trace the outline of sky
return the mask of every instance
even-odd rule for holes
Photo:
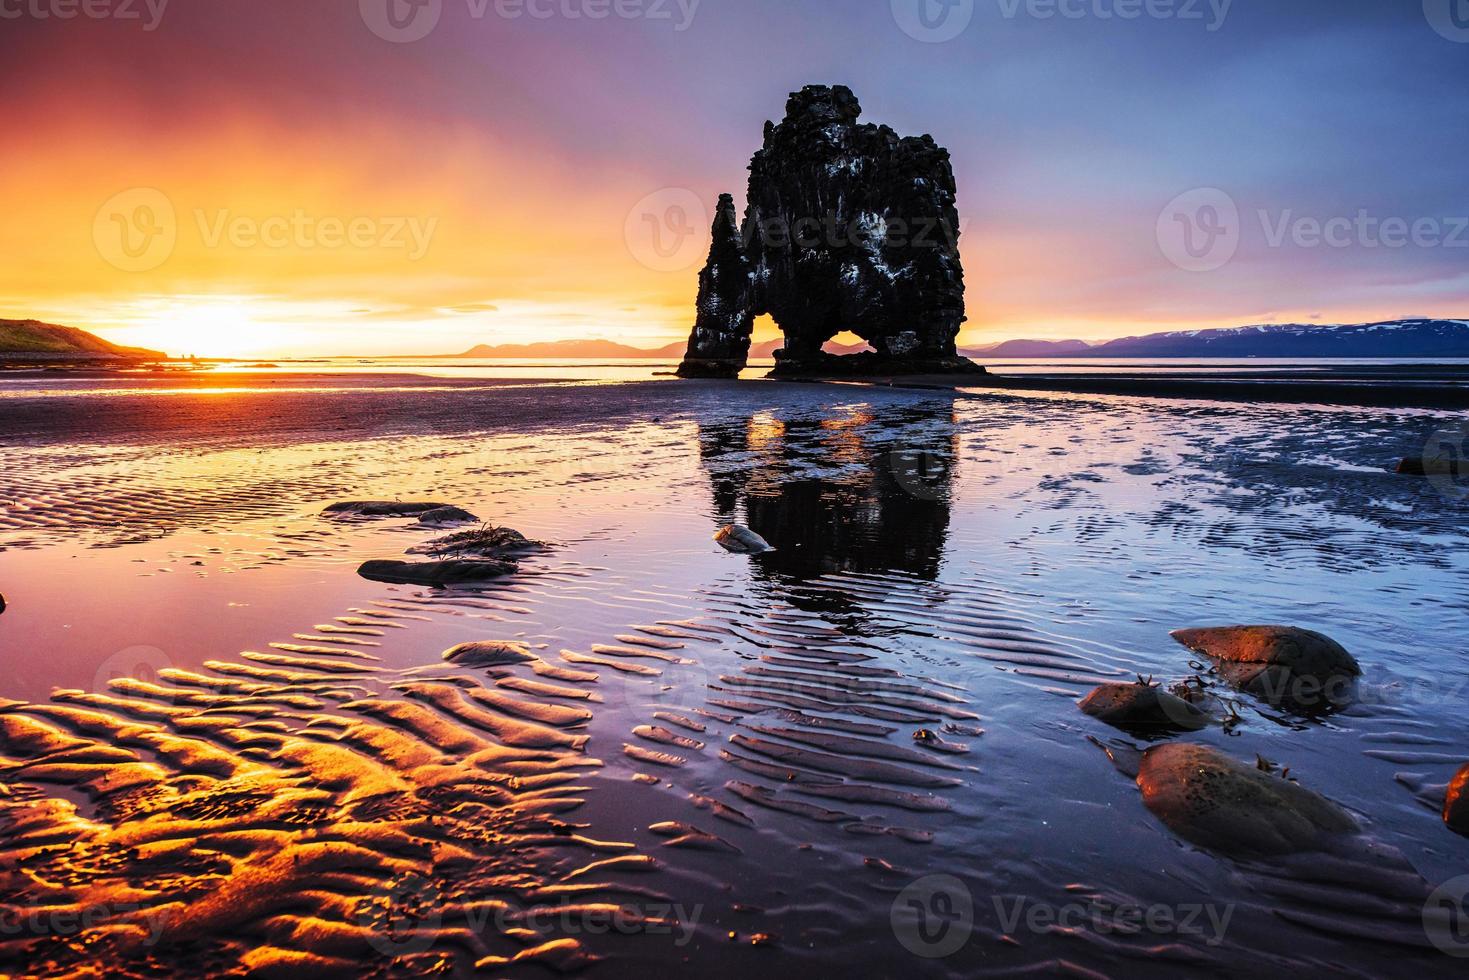
[[[713,202],[726,190],[743,206],[747,161],[790,92],[811,83],[850,85],[870,120],[934,138],[953,153],[969,314],[961,344],[1021,337],[1099,339],[1157,331],[1271,322],[1356,322],[1405,316],[1469,316],[1469,195],[1463,172],[1469,141],[1469,2],[1440,0],[0,0],[0,118],[8,138],[0,166],[0,314],[85,327],[117,342],[205,356],[448,353],[478,344],[602,337],[649,348],[687,337]]]

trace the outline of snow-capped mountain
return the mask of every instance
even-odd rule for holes
[[[1413,318],[1354,325],[1305,324],[1266,324],[1229,328],[1171,332],[1123,338],[1103,343],[1046,352],[1046,356],[1069,357],[1176,358],[1469,358],[1469,320]],[[986,356],[984,349],[974,351],[975,356]]]

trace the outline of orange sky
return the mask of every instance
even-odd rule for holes
[[[954,152],[970,319],[960,343],[977,344],[1018,337],[1097,339],[1156,331],[1274,321],[1348,322],[1412,315],[1464,316],[1469,278],[1453,250],[1268,249],[1255,240],[1218,271],[1181,270],[1161,253],[1155,226],[1169,199],[1190,187],[1229,186],[1249,232],[1253,206],[1349,215],[1382,187],[1392,214],[1435,216],[1446,198],[1363,174],[1322,172],[1359,165],[1404,173],[1385,127],[1403,124],[1407,111],[1338,113],[1331,138],[1352,142],[1354,153],[1305,153],[1247,138],[1258,118],[1239,103],[1251,92],[1210,90],[1207,77],[1171,76],[1168,87],[1105,44],[1037,33],[1002,24],[951,46],[920,46],[894,28],[883,4],[834,22],[821,6],[772,5],[753,21],[748,4],[708,3],[686,32],[654,23],[476,21],[449,5],[439,30],[415,44],[390,44],[366,30],[354,2],[170,4],[156,29],[89,19],[6,21],[0,111],[12,144],[0,159],[0,317],[35,318],[84,327],[117,342],[204,356],[443,353],[481,344],[602,337],[648,348],[687,338],[713,200],[723,190],[742,198],[746,162],[788,91],[813,80],[853,83],[871,119],[934,135]],[[710,66],[710,44],[735,50],[758,39],[775,67],[738,84]],[[1310,61],[1276,62],[1297,74],[1258,94],[1284,119],[1294,91],[1322,106]],[[1211,55],[1245,42],[1239,34],[1208,40]],[[857,36],[883,56],[852,61]],[[1169,133],[1167,146],[1151,147],[1137,133]],[[662,253],[647,221],[665,223]],[[1421,149],[1420,161],[1458,158]],[[670,238],[668,222],[693,232]],[[1421,140],[1451,129],[1422,127]]]

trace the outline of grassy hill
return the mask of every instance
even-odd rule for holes
[[[115,345],[81,329],[46,323],[35,320],[12,320],[0,319],[0,355],[21,355],[28,359],[163,359],[167,356],[161,352]]]

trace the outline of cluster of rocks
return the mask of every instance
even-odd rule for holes
[[[755,316],[770,314],[785,335],[784,348],[776,353],[776,375],[982,373],[984,369],[958,354],[955,341],[966,316],[955,181],[948,152],[929,136],[901,137],[889,127],[858,123],[862,107],[845,86],[808,86],[789,97],[783,122],[765,124],[764,143],[751,162],[745,215],[738,220],[732,195],[723,194],[716,204],[708,262],[700,274],[696,321],[679,375],[685,377],[735,377],[746,364]],[[824,343],[846,330],[867,341],[874,351],[840,358],[823,352]]]
[[[1143,751],[1136,776],[1146,807],[1183,839],[1228,854],[1279,854],[1316,848],[1359,829],[1356,820],[1342,808],[1261,764],[1247,765],[1216,749],[1196,744],[1165,742]],[[1312,714],[1346,706],[1362,670],[1353,656],[1337,642],[1319,632],[1286,625],[1216,627],[1178,630],[1171,634],[1178,643],[1215,661],[1219,676],[1240,690],[1260,697],[1277,708]],[[1136,684],[1102,684],[1079,703],[1084,713],[1131,734],[1155,741],[1206,728],[1215,719],[1201,704],[1209,700],[1201,686],[1177,685],[1171,692],[1141,678]],[[1469,768],[1467,764],[1448,786],[1442,817],[1450,829],[1469,836]]]
[[[482,524],[477,528],[457,531],[408,549],[408,554],[426,556],[428,560],[381,559],[364,562],[357,570],[362,577],[379,582],[428,586],[443,586],[491,580],[517,572],[520,557],[544,547],[514,530],[486,525],[475,515],[455,505],[436,502],[375,501],[350,501],[330,505],[323,514],[337,519],[374,520],[389,517],[415,517],[419,526],[441,529],[463,524]]]

